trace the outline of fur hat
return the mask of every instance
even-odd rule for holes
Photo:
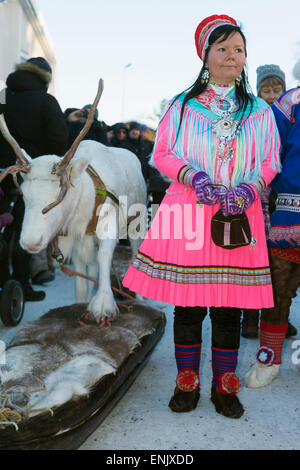
[[[279,66],[274,64],[268,64],[266,65],[260,66],[256,69],[257,75],[257,83],[256,85],[257,89],[257,93],[259,93],[262,82],[266,79],[272,77],[276,77],[280,79],[283,83],[284,89],[285,87],[285,73],[281,70]]]
[[[51,67],[47,61],[42,57],[38,57],[36,58],[31,58],[26,61],[16,65],[16,70],[21,70],[28,71],[34,73],[40,77],[40,79],[46,83],[48,86],[50,82],[52,77],[52,71]]]
[[[198,55],[203,62],[205,57],[206,50],[208,46],[208,41],[211,34],[217,27],[230,24],[231,25],[237,26],[236,20],[226,15],[213,15],[204,19],[197,27],[195,34],[195,43]]]

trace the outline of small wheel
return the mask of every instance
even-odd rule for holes
[[[9,280],[4,284],[1,295],[0,306],[0,315],[3,322],[5,326],[15,326],[20,323],[23,316],[24,310],[24,292],[21,283],[15,280]]]

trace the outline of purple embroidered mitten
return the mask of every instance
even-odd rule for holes
[[[254,189],[251,185],[245,183],[241,183],[241,184],[229,190],[224,197],[220,200],[222,213],[226,216],[229,215],[236,215],[244,213],[246,209],[248,209],[254,201],[256,197],[256,193]]]
[[[209,176],[204,171],[199,171],[194,176],[192,181],[192,185],[195,190],[197,197],[198,201],[203,204],[212,205],[216,204],[218,201],[217,197],[214,192],[214,186]]]

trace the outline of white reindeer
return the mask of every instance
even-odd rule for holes
[[[99,287],[95,296],[90,301],[92,282],[76,277],[76,302],[86,302],[90,300],[88,310],[98,323],[104,324],[116,318],[118,310],[110,285],[110,275],[113,255],[119,233],[127,232],[127,218],[126,207],[120,206],[114,201],[126,198],[127,208],[135,204],[145,208],[144,215],[146,219],[146,186],[141,169],[141,165],[136,155],[128,150],[106,146],[94,141],[81,141],[92,123],[95,110],[102,92],[103,83],[100,79],[98,93],[89,115],[87,123],[63,159],[54,155],[47,155],[32,159],[20,148],[7,129],[3,115],[0,116],[0,128],[4,136],[14,148],[19,164],[9,168],[2,174],[1,179],[11,172],[16,182],[16,173],[22,172],[23,181],[21,188],[25,204],[25,212],[20,241],[22,247],[30,253],[37,253],[48,246],[60,232],[68,234],[58,238],[59,248],[65,257],[71,257],[76,271],[95,278],[99,270]],[[95,188],[91,178],[85,170],[89,164],[96,170],[112,198],[108,197],[100,211],[96,232],[94,236],[85,236],[86,228],[92,216],[95,204]],[[141,241],[128,225],[128,235],[134,255]]]

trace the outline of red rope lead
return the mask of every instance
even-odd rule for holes
[[[61,266],[61,271],[65,274],[70,277],[77,276],[93,282],[98,284],[100,282],[97,280],[92,278],[81,273],[76,272],[65,266]],[[112,286],[111,285],[112,290],[113,290],[123,296],[131,300],[136,301],[136,299],[130,295]]]

